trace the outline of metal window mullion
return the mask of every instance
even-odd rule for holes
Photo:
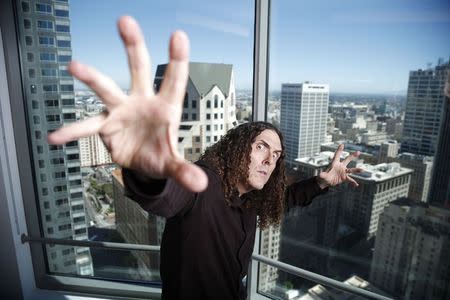
[[[255,14],[254,37],[254,43],[253,84],[253,98],[252,117],[253,121],[266,121],[267,111],[266,111],[268,95],[268,69],[269,47],[269,24],[270,0],[255,0]]]
[[[22,234],[21,239],[23,243],[29,242],[34,243],[46,244],[57,245],[64,245],[80,247],[100,248],[120,250],[128,250],[151,251],[160,251],[160,246],[154,245],[135,244],[125,243],[108,242],[96,241],[74,240],[54,238],[37,237],[39,238],[32,237]]]
[[[252,118],[253,121],[266,121],[267,117],[268,66],[269,52],[269,38],[270,0],[255,0],[255,8],[254,39],[254,49],[253,68],[254,72],[253,77],[253,95]],[[250,261],[247,278],[247,292],[249,299],[254,299],[260,295],[257,292],[258,276],[258,264]],[[257,228],[253,254],[259,254],[260,249],[259,248],[261,231]]]

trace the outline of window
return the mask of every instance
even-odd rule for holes
[[[31,46],[33,44],[33,40],[31,36],[26,36],[25,38],[25,42],[27,46]]]
[[[27,61],[29,62],[33,62],[34,60],[34,54],[32,53],[27,53]]]
[[[62,99],[62,105],[65,106],[74,106],[75,103],[74,99]]]
[[[31,27],[31,21],[28,19],[24,19],[24,28],[26,29],[30,29]]]
[[[218,108],[218,96],[216,95],[214,95],[214,108]]]
[[[21,58],[16,64],[20,66],[25,78],[17,78],[18,82],[22,81],[25,88],[23,103],[28,110],[25,116],[31,137],[29,152],[34,169],[29,169],[35,183],[37,196],[23,201],[35,202],[38,219],[43,223],[30,226],[43,231],[32,232],[37,236],[49,234],[53,237],[89,241],[93,236],[89,231],[101,228],[103,224],[96,224],[89,214],[87,190],[95,199],[93,203],[94,215],[103,216],[105,221],[114,224],[119,213],[114,217],[115,211],[127,214],[126,226],[130,225],[137,237],[143,237],[135,243],[145,243],[144,236],[149,233],[142,224],[149,224],[156,227],[151,218],[144,219],[140,216],[131,223],[132,212],[126,203],[121,203],[115,198],[118,191],[111,173],[116,167],[109,161],[95,161],[84,167],[82,151],[86,141],[74,141],[62,146],[47,145],[46,135],[60,126],[103,110],[100,99],[93,93],[74,84],[67,70],[67,65],[71,60],[72,51],[81,57],[87,54],[97,62],[99,68],[108,54],[106,69],[101,70],[107,75],[111,75],[118,83],[120,79],[113,62],[124,56],[114,47],[108,47],[107,53],[96,53],[87,48],[75,51],[75,43],[71,45],[71,38],[83,45],[95,45],[88,38],[103,36],[96,27],[85,20],[95,20],[102,23],[113,21],[110,15],[98,14],[98,10],[83,9],[81,2],[73,1],[68,6],[66,1],[37,0],[33,1],[17,1],[17,19],[19,40],[24,51],[20,52]],[[133,251],[115,260],[123,265],[117,266],[106,266],[96,269],[95,260],[101,260],[98,255],[110,256],[111,250],[97,252],[93,247],[42,246],[41,253],[44,270],[36,270],[38,281],[48,274],[76,280],[91,280],[93,273],[100,280],[117,280],[134,284],[137,277],[148,285],[152,285],[159,280],[159,253],[144,251]],[[233,74],[237,80],[229,86],[239,85],[245,77],[245,88],[251,88],[253,47],[253,3],[242,4],[238,2],[232,8],[246,7],[238,33],[212,32],[196,33],[201,39],[197,46],[206,47],[214,37],[223,40],[238,38],[236,49],[243,64],[233,66]],[[190,148],[192,159],[199,156],[205,148],[202,144],[205,127],[199,121],[205,119],[204,102],[208,96],[210,109],[213,96],[190,86],[187,104],[181,115],[187,129],[182,131],[189,136],[179,142],[188,144],[184,149]],[[209,48],[214,53],[223,54],[219,61],[206,57],[198,57],[201,61],[220,64],[222,60],[233,63],[236,59],[218,43]],[[155,10],[155,4],[138,3],[139,9],[131,9],[130,14],[135,14],[140,11],[147,11],[151,22],[165,7]],[[156,24],[161,27],[171,24],[175,21],[172,9],[167,9],[168,18]],[[66,290],[65,281],[54,280],[49,286],[53,289]],[[158,65],[165,63],[165,58],[155,52],[153,70],[156,71]],[[180,12],[189,11],[192,5],[175,2]],[[22,9],[23,3],[31,3],[32,17]],[[122,237],[116,230],[113,235],[104,237],[107,242]],[[112,8],[116,13],[131,6],[121,4]],[[33,65],[27,63],[27,52],[33,54]],[[31,20],[31,29],[26,29],[25,17]],[[117,40],[116,31],[104,37]],[[33,69],[33,80],[28,78],[28,69]],[[99,157],[106,156],[106,149],[101,148]],[[142,262],[152,262],[148,267],[142,268]],[[42,160],[45,167],[39,169],[38,160]],[[135,288],[130,286],[131,295],[135,296]],[[215,13],[215,18],[223,19],[223,15]],[[164,227],[158,226],[159,236]],[[27,47],[25,36],[29,36],[29,42]],[[205,81],[205,89],[211,83]],[[129,243],[125,238],[119,242]],[[31,111],[32,102],[36,108]],[[113,273],[106,270],[120,270]],[[103,146],[99,143],[92,147]],[[0,9],[5,5],[1,2]],[[75,11],[83,12],[76,15]],[[161,42],[168,42],[161,38]]]
[[[69,17],[69,11],[60,9],[55,9],[55,16],[60,17]]]
[[[36,11],[42,13],[46,13],[50,14],[52,13],[52,9],[51,5],[48,4],[36,3]]]
[[[57,46],[61,48],[70,48],[71,46],[71,41],[69,40],[57,40]]]
[[[33,116],[33,123],[37,125],[38,124],[40,124],[40,117],[38,116]]]
[[[403,10],[422,18],[425,7],[417,8],[413,2],[389,4],[361,3],[357,6],[339,1],[302,1],[270,1],[270,36],[268,65],[267,104],[263,115],[267,115],[267,120],[280,128],[284,135],[286,150],[287,172],[294,172],[295,167],[298,171],[295,180],[306,179],[306,172],[301,173],[295,159],[305,159],[301,166],[310,172],[314,169],[313,162],[327,151],[335,151],[324,147],[324,141],[336,145],[343,140],[348,141],[344,148],[361,145],[360,141],[367,130],[377,132],[369,140],[380,139],[362,150],[367,153],[387,139],[403,140],[402,134],[388,133],[381,124],[388,120],[394,121],[397,115],[405,116],[405,124],[409,112],[398,102],[391,100],[392,95],[408,104],[407,90],[411,93],[411,72],[426,68],[426,57],[432,54],[423,48],[415,55],[404,55],[394,50],[406,44],[420,43],[421,39],[430,37],[422,22],[409,23],[408,31],[399,21]],[[369,275],[369,282],[387,292],[392,281],[383,275],[383,271],[408,280],[408,271],[395,268],[395,263],[383,268],[385,257],[395,257],[394,249],[399,249],[397,243],[404,239],[385,239],[378,229],[379,220],[390,206],[389,202],[406,194],[392,183],[395,179],[386,181],[377,197],[385,198],[372,206],[365,206],[376,192],[376,184],[362,185],[353,191],[346,187],[330,194],[325,198],[322,194],[314,199],[316,205],[294,210],[286,215],[279,232],[272,229],[262,232],[260,247],[262,255],[266,256],[271,254],[280,261],[335,279],[347,279],[361,271]],[[281,282],[288,289],[298,291],[298,298],[309,296],[307,291],[318,284],[275,270],[274,276],[269,275],[271,267],[259,264],[258,291],[276,297]],[[375,241],[375,245],[370,246],[359,237],[343,247],[336,247],[344,238],[336,234],[336,230],[347,225],[360,234]],[[336,256],[361,259],[359,263],[345,262],[337,270],[326,262],[335,261]],[[230,94],[230,104],[240,111],[242,93]],[[356,245],[372,250],[370,255],[359,257],[351,249]],[[444,43],[436,40],[432,47],[435,53],[446,52]],[[374,103],[362,95],[371,90],[373,94],[380,93],[384,90]],[[374,166],[386,162],[364,158],[364,163]],[[439,11],[444,6],[429,4],[426,9]],[[366,32],[374,33],[369,41],[363,36]],[[280,237],[281,243],[273,242],[269,237]],[[406,290],[390,289],[403,296]],[[399,66],[400,61],[408,61],[409,66]],[[304,221],[313,215],[314,223],[322,226],[312,225],[311,220]],[[309,249],[321,249],[322,253],[312,253]],[[293,258],[308,255],[308,260]],[[432,102],[431,97],[424,102],[428,105]],[[383,55],[373,49],[383,49]],[[385,244],[383,251],[377,243]],[[373,73],[374,68],[380,71],[378,75]],[[416,55],[420,57],[422,64],[418,63]],[[432,21],[433,26],[443,27]],[[417,94],[421,88],[416,86]],[[359,67],[364,61],[364,68]],[[291,39],[294,33],[296,40]],[[419,127],[423,130],[423,122]]]
[[[55,100],[45,100],[45,106],[49,108],[55,108],[59,107],[59,102],[56,98]]]
[[[57,74],[56,69],[44,68],[42,69],[41,70],[41,76],[46,77],[56,77]]]
[[[61,87],[61,90],[63,92],[73,92],[74,89],[72,84],[66,85],[68,84],[63,84],[59,86]]]
[[[56,60],[56,54],[54,53],[40,53],[40,61],[47,62],[55,62]]]
[[[25,1],[22,1],[21,3],[21,7],[23,12],[29,12],[30,10],[29,2]]]
[[[53,22],[48,20],[37,20],[37,28],[47,30],[52,30],[53,28]]]
[[[47,84],[43,85],[43,91],[46,92],[57,92],[58,90],[57,85],[55,84]]]
[[[71,75],[68,70],[61,70],[63,69],[59,70],[59,75],[62,77],[71,77]]]
[[[72,59],[70,55],[58,55],[58,62],[62,63],[66,63],[71,61],[71,59]]]
[[[56,25],[56,31],[59,32],[68,32],[66,33],[70,32],[70,28],[69,25]]]
[[[54,38],[52,37],[44,36],[40,36],[39,39],[39,45],[42,46],[53,46],[55,45]]]

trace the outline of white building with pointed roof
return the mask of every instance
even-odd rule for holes
[[[236,96],[233,69],[233,65],[229,64],[222,64],[191,62],[189,65],[189,74],[180,127],[178,149],[185,159],[192,161],[197,160],[203,151],[209,146],[216,142],[230,129],[237,125],[236,114]],[[158,90],[162,82],[165,70],[167,65],[158,65],[154,82],[156,90]]]

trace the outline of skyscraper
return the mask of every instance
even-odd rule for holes
[[[428,197],[429,193],[432,174],[433,162],[433,157],[414,154],[405,152],[393,158],[392,157],[388,158],[388,162],[397,162],[401,164],[401,166],[408,168],[415,170],[414,171],[411,176],[411,181],[409,190],[408,194],[408,198],[418,202],[428,202]]]
[[[365,171],[359,173],[355,173],[351,175],[358,183],[359,187],[350,191],[345,201],[344,216],[346,223],[359,231],[361,235],[368,239],[376,235],[379,222],[379,215],[388,204],[398,198],[406,197],[408,194],[411,177],[413,170],[401,167],[399,163],[385,163],[376,165],[361,164],[357,165]]]
[[[396,299],[450,299],[450,288],[449,284],[450,276],[450,252],[448,248],[450,237],[450,211],[408,199],[399,199],[390,203],[380,215],[378,228],[370,274],[370,281],[378,287],[394,295]]]
[[[286,162],[289,168],[295,166],[295,159],[313,155],[320,151],[320,144],[325,142],[327,122],[329,97],[329,86],[325,84],[314,84],[307,82],[299,84],[282,84],[281,97],[281,130],[284,136],[286,149]]]
[[[285,216],[282,223],[280,248],[280,260],[298,267],[314,272],[327,275],[331,273],[330,264],[333,258],[329,253],[334,247],[337,240],[339,224],[339,213],[346,190],[345,185],[342,186],[334,187],[328,192],[322,195],[317,196],[311,204],[305,207],[296,207],[291,209]],[[296,160],[298,180],[301,180],[317,176],[328,167],[334,156],[333,152],[325,151],[315,155],[301,158]],[[284,272],[280,276],[280,282],[287,280],[295,282],[300,280]],[[342,157],[348,156],[349,152],[344,152]]]
[[[444,89],[445,83],[450,73],[450,61],[438,65],[433,69],[411,71],[409,77],[406,108],[402,140],[401,151],[431,156],[434,156],[437,148],[440,127],[442,119],[442,114],[445,100]]]
[[[433,183],[430,194],[429,202],[436,205],[440,205],[445,207],[450,208],[450,74],[447,78],[446,88],[446,99],[444,107],[444,111],[439,139],[439,143],[435,159],[435,164],[433,178]]]
[[[126,243],[152,245],[160,245],[165,224],[165,219],[145,211],[139,204],[125,196],[125,189],[122,177],[121,169],[117,169],[111,172],[114,193],[113,195],[114,199],[116,223],[116,228]],[[151,281],[154,280],[160,280],[159,266],[160,264],[160,256],[159,252],[153,251],[130,251],[136,260],[137,265],[133,274],[134,279]]]
[[[87,225],[80,168],[79,150],[78,141],[73,141],[61,146],[48,145],[46,141],[47,134],[65,124],[76,121],[74,94],[74,82],[67,70],[67,65],[72,58],[69,12],[68,1],[17,1],[20,37],[21,57],[24,90],[29,121],[29,128],[35,168],[35,175],[43,230],[46,237],[66,239],[87,240]],[[89,248],[81,247],[63,246],[47,247],[48,268],[51,272],[74,273],[85,275],[93,275],[92,262]]]
[[[233,67],[231,64],[224,64],[191,62],[189,65],[189,77],[183,107],[179,136],[178,150],[185,159],[192,161],[197,160],[202,152],[209,146],[216,142],[230,129],[237,125],[236,114],[236,96],[234,80]],[[159,90],[167,64],[163,65],[158,65],[154,83],[157,91]]]

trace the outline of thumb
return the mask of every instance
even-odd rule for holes
[[[208,179],[204,171],[199,167],[191,163],[189,163],[181,159],[172,161],[169,165],[167,175],[172,178],[181,185],[187,189],[193,192],[200,192],[206,189],[208,183]]]

